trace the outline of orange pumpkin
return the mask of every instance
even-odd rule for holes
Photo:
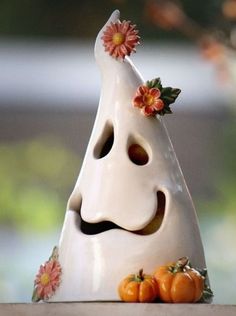
[[[122,300],[126,302],[151,302],[155,300],[158,295],[158,285],[154,277],[150,275],[144,274],[143,275],[143,270],[141,269],[138,274],[132,274],[124,278],[120,283],[118,289],[119,295],[121,299]]]
[[[163,302],[176,303],[189,303],[196,302],[200,300],[203,294],[204,289],[205,279],[198,271],[192,268],[188,265],[189,261],[187,257],[183,257],[174,263],[159,267],[154,274],[154,276],[158,284],[159,288],[159,297]]]

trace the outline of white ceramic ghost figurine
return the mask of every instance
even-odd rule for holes
[[[58,249],[59,259],[62,269],[61,284],[50,301],[92,301],[97,300],[112,301],[119,300],[117,289],[119,282],[128,274],[137,272],[142,267],[146,273],[153,273],[156,267],[167,262],[174,261],[184,256],[188,256],[194,267],[205,268],[204,254],[195,210],[166,129],[161,116],[145,117],[140,110],[132,105],[132,101],[139,86],[145,84],[142,78],[127,56],[124,60],[114,58],[105,51],[101,38],[106,26],[119,20],[119,11],[115,11],[97,37],[95,48],[95,56],[102,75],[102,89],[98,112],[79,177],[68,203],[68,207]]]

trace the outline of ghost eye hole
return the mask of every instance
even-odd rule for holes
[[[128,155],[130,159],[134,164],[139,165],[143,165],[147,164],[149,160],[149,156],[145,149],[140,145],[136,143],[134,143],[130,145],[128,149]]]
[[[106,123],[101,135],[96,144],[94,150],[94,156],[96,159],[100,159],[106,156],[111,150],[113,146],[114,140],[114,128],[112,123],[110,122],[108,122]]]

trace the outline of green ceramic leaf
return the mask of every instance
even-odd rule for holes
[[[160,78],[157,78],[153,79],[151,81],[147,81],[146,84],[148,88],[159,88],[157,89],[162,90],[161,78],[160,80]]]
[[[157,113],[162,116],[166,114],[172,114],[172,111],[169,106],[165,106],[160,112]]]
[[[162,89],[161,99],[162,99],[165,103],[170,104],[174,103],[179,94],[180,94],[181,90],[176,88],[166,87]]]
[[[56,245],[53,249],[52,253],[49,259],[50,260],[54,259],[55,260],[59,259],[58,258],[58,248]]]
[[[36,288],[35,287],[33,293],[32,298],[32,302],[39,302],[40,300],[40,298],[38,297]]]

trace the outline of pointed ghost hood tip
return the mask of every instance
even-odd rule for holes
[[[96,39],[94,51],[95,55],[95,58],[98,60],[105,57],[107,54],[104,49],[103,43],[102,39],[101,39],[106,28],[111,22],[114,23],[118,22],[120,17],[120,11],[118,10],[113,11],[113,12],[108,20],[102,28],[98,34]]]
[[[125,20],[121,22],[119,19],[120,14],[118,10],[115,10],[108,21],[99,33],[96,41],[95,48],[95,56],[97,60],[103,58],[107,59],[112,57],[114,59],[123,61],[125,57],[130,55],[131,53],[136,51],[136,45],[138,45],[140,37],[138,35],[138,31],[135,25],[130,22]]]

